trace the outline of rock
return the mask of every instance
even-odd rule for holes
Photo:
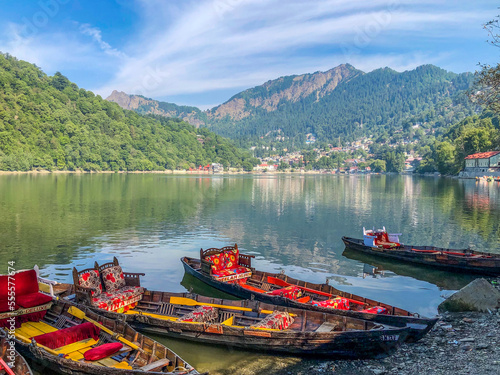
[[[470,337],[466,338],[464,338],[459,340],[459,342],[463,343],[470,342],[474,342],[475,340],[474,338]]]
[[[473,323],[474,321],[474,319],[469,318],[465,317],[467,318],[463,318],[462,321],[466,323]]]
[[[500,295],[500,291],[494,287],[486,280],[481,278],[482,279],[476,279],[460,290],[449,297],[438,306],[438,311],[442,312],[447,311],[455,312],[468,311],[476,311],[487,312],[497,308],[499,305]]]
[[[490,348],[489,347],[489,345],[485,343],[478,343],[476,346],[476,350],[481,350]]]

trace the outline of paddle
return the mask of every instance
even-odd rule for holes
[[[0,370],[3,369],[4,369],[7,374],[10,375],[16,375],[5,362],[4,360],[0,358]]]
[[[170,297],[170,303],[173,304],[191,306],[208,306],[226,309],[245,311],[252,311],[252,309],[250,308],[241,307],[224,305],[206,303],[202,303],[192,299],[183,297]],[[266,310],[262,310],[259,312],[266,314],[270,314],[274,311]]]
[[[36,345],[41,348],[45,350],[51,354],[56,356],[60,356],[58,355],[61,354],[43,345],[36,343]],[[24,336],[17,332],[15,332],[15,336],[28,344],[32,342],[31,341],[30,339]],[[36,340],[34,341],[36,342]]]
[[[89,321],[90,322],[105,332],[109,334],[123,343],[141,352],[142,353],[146,353],[143,349],[131,342],[124,338],[120,335],[107,328],[101,324],[91,319],[86,316],[85,312],[79,309],[74,306],[69,306],[68,313],[80,319]]]

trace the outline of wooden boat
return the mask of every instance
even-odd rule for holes
[[[119,267],[116,257],[113,262],[100,266],[96,264],[94,268],[80,271],[74,270],[75,284],[67,286],[76,290],[76,303],[83,303],[100,314],[117,321],[125,321],[142,331],[212,344],[216,344],[244,349],[320,356],[361,358],[388,354],[395,350],[408,334],[408,329],[389,327],[376,323],[359,319],[308,311],[301,309],[285,308],[256,301],[239,301],[206,297],[192,294],[161,292],[144,290],[139,301],[130,304],[124,308],[122,304],[117,303],[113,306],[100,306],[99,300],[89,299],[82,284],[89,279],[87,275],[101,270],[104,275],[107,269]],[[124,282],[135,283],[124,288],[140,287],[139,277],[129,279]],[[121,271],[125,275],[133,274]]]
[[[388,234],[384,228],[377,230],[364,230],[364,239],[357,239],[344,236],[342,239],[346,247],[367,254],[423,265],[435,267],[445,270],[455,272],[480,274],[497,276],[500,275],[500,254],[489,253],[474,251],[470,249],[449,249],[430,246],[422,246],[404,245],[399,242],[399,234]]]
[[[174,375],[189,374],[193,375],[199,373],[167,347],[137,332],[124,322],[110,319],[99,315],[86,308],[79,308],[69,302],[55,301],[42,320],[22,323],[13,333],[16,347],[23,355],[34,360],[44,367],[43,373],[79,374],[104,374],[108,375],[119,374],[169,374]]]
[[[6,336],[0,339],[0,375],[33,375],[33,374],[28,364],[24,358],[15,350],[14,346],[15,342],[13,340],[9,341]]]
[[[141,331],[207,343],[258,351],[303,355],[357,358],[371,357],[390,354],[405,340],[409,332],[408,328],[386,326],[360,319],[293,308],[286,308],[257,301],[220,299],[186,293],[177,293],[146,291],[138,306],[124,314],[135,317],[131,324]],[[189,318],[208,308],[211,314],[208,319],[203,318],[199,321],[190,322]]]
[[[227,251],[232,252],[237,251],[237,245],[218,249],[200,250],[200,256],[202,260],[186,257],[181,258],[185,271],[189,274],[209,285],[222,291],[244,299],[254,299],[276,305],[293,307],[351,317],[397,327],[409,327],[410,329],[407,341],[416,341],[423,337],[433,326],[438,318],[426,318],[397,307],[339,290],[327,284],[315,284],[292,278],[284,274],[274,274],[256,270],[250,266],[251,255],[238,254],[239,259],[238,268],[247,268],[235,276],[244,275],[244,278],[235,278],[231,279],[234,275],[219,277],[213,274],[212,263],[207,258]]]

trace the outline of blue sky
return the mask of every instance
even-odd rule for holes
[[[454,72],[476,71],[478,63],[498,64],[498,50],[487,43],[488,36],[482,25],[499,14],[500,2],[489,0],[369,0],[99,0],[20,0],[2,3],[0,15],[0,50],[37,65],[50,75],[59,71],[81,87],[94,91],[105,98],[115,89],[180,104],[196,105],[204,109],[222,103],[238,92],[284,75],[324,71],[347,62],[366,72],[386,66],[402,72],[428,62]]]

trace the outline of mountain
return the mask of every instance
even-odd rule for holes
[[[152,115],[144,116],[122,108],[118,105],[105,100],[89,91],[80,88],[58,72],[51,78],[34,65],[19,60],[7,54],[0,54],[0,170],[25,171],[36,169],[59,170],[149,170],[184,169],[215,162],[230,166],[251,169],[256,160],[224,138],[206,129],[198,129],[181,120]]]
[[[241,141],[266,139],[274,141],[278,132],[282,139],[296,140],[298,144],[303,144],[306,134],[313,133],[319,141],[332,141],[340,137],[347,140],[353,140],[387,131],[391,134],[412,124],[419,123],[432,127],[446,127],[474,113],[474,109],[463,94],[470,86],[474,76],[470,73],[455,74],[432,65],[424,65],[410,71],[398,72],[388,68],[379,69],[365,73],[348,64],[344,64],[325,72],[281,77],[237,94],[221,105],[204,112],[190,111],[200,126],[207,126],[217,133]],[[150,101],[142,110],[149,106],[153,109],[160,108],[161,102]]]
[[[225,103],[210,110],[209,115],[210,119],[220,120],[227,116],[234,121],[238,121],[246,118],[253,117],[259,112],[268,113],[276,111],[282,103],[297,103],[309,97],[315,98],[316,101],[320,101],[324,96],[332,92],[341,82],[345,82],[364,73],[356,69],[350,65],[341,65],[326,72],[318,72],[310,74],[288,76],[269,81],[260,86],[244,91],[234,96]]]
[[[138,95],[128,95],[125,93],[114,90],[110,96],[105,99],[116,103],[125,109],[133,110],[141,114],[155,114],[175,118],[179,118],[197,127],[207,124],[207,118],[206,114],[196,107],[188,106],[179,106],[173,103],[161,102]]]

